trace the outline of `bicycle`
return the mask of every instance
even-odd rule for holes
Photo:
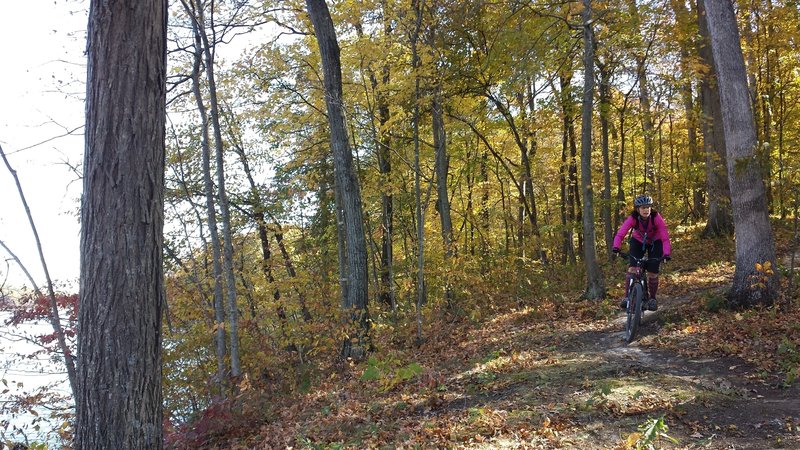
[[[636,270],[633,272],[627,292],[627,317],[625,331],[625,342],[629,343],[633,341],[640,325],[643,312],[643,305],[646,300],[647,302],[648,284],[646,273],[644,269],[648,261],[663,261],[667,257],[660,257],[650,258],[646,255],[641,258],[629,255],[629,253],[619,252],[619,256],[628,259],[632,259]]]

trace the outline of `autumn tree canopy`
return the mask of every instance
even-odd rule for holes
[[[618,282],[599,278],[607,262],[611,235],[631,209],[633,196],[646,192],[672,227],[707,229],[707,235],[730,239],[731,224],[741,231],[742,185],[727,182],[743,164],[726,128],[728,70],[719,66],[719,24],[704,19],[709,3],[636,1],[551,3],[431,0],[306,2],[181,1],[170,9],[164,252],[167,281],[164,346],[164,392],[167,421],[183,422],[256,382],[269,384],[288,379],[303,389],[315,365],[341,356],[342,341],[373,352],[365,338],[370,333],[389,334],[398,342],[413,334],[418,345],[426,340],[430,318],[442,314],[478,318],[499,292],[525,300],[547,290],[553,268],[570,268],[591,299],[615,290]],[[795,2],[777,0],[735,10],[744,72],[737,75],[747,89],[753,135],[747,185],[762,184],[764,216],[785,218],[792,212],[800,141],[800,13]],[[767,275],[762,266],[775,254],[767,252],[742,266],[744,281]],[[309,7],[327,8],[333,29],[325,28]],[[338,46],[320,49],[334,35]],[[330,68],[335,55],[339,71]]]

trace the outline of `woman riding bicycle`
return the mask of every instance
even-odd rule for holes
[[[634,210],[623,223],[615,236],[612,249],[615,254],[619,253],[622,242],[629,230],[633,229],[630,239],[629,264],[625,282],[626,290],[625,297],[620,304],[620,308],[627,309],[627,302],[628,290],[632,279],[637,270],[634,258],[641,258],[647,253],[648,258],[662,258],[669,261],[671,248],[667,226],[660,214],[652,208],[653,202],[652,196],[640,195],[634,199]],[[659,267],[662,259],[648,260],[645,267],[648,278],[649,301],[646,306],[651,311],[657,311],[656,295],[659,285]]]

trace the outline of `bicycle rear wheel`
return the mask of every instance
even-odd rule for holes
[[[641,283],[634,283],[631,287],[628,300],[627,318],[625,332],[625,340],[627,344],[633,341],[636,335],[641,319],[642,314],[643,290]]]

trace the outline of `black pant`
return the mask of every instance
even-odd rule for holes
[[[647,253],[648,258],[658,258],[663,256],[663,243],[661,240],[657,240],[648,245],[646,245],[631,236],[629,243],[630,245],[630,252],[629,265],[632,266],[636,265],[633,257],[642,258]],[[645,271],[652,273],[659,273],[660,260],[649,260],[645,266]]]

